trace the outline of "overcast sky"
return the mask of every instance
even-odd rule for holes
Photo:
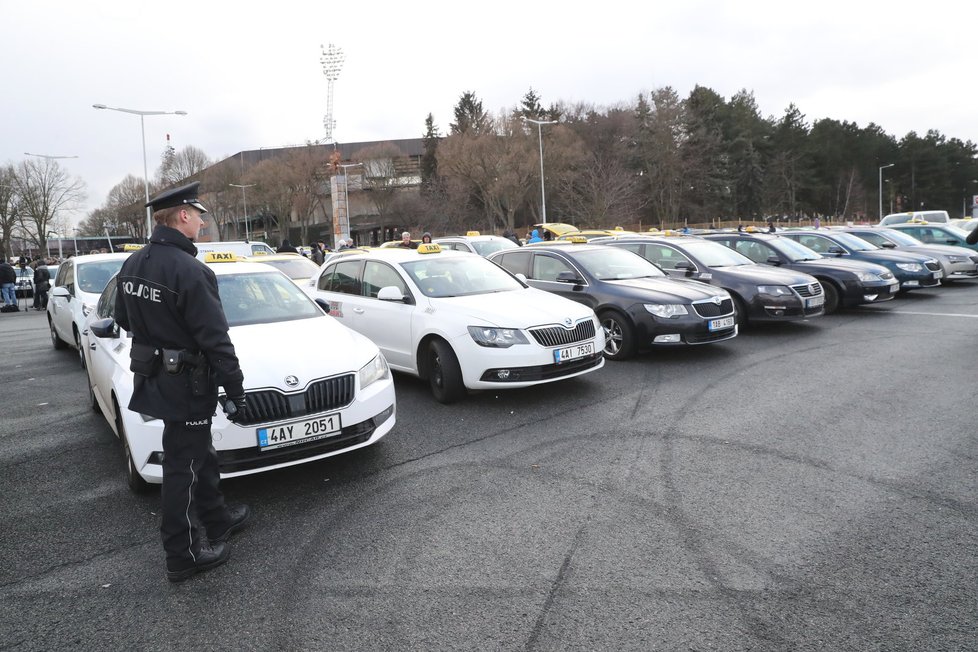
[[[327,2],[280,0],[269,2],[94,0],[0,0],[0,46],[3,98],[0,107],[0,163],[20,163],[28,153],[79,157],[59,162],[86,184],[88,200],[72,218],[73,223],[104,203],[109,190],[127,175],[144,176],[139,116],[92,109],[94,103],[141,110],[185,110],[189,115],[145,117],[148,168],[152,179],[169,133],[176,149],[194,144],[215,161],[243,150],[303,143],[322,138],[328,86],[320,62],[322,45],[334,44],[344,51],[345,63],[334,88],[335,141],[377,141],[421,137],[428,112],[445,134],[460,94],[471,89],[493,113],[514,107],[531,86],[544,102],[587,102],[601,107],[633,102],[640,93],[670,85],[684,98],[697,83],[729,98],[742,88],[752,91],[764,116],[780,116],[793,101],[810,122],[824,118],[876,124],[895,137],[936,128],[945,136],[978,142],[975,37],[978,3],[939,0],[878,2],[825,0],[819,3],[687,1],[523,2]]]

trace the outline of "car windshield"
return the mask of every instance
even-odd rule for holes
[[[229,326],[279,322],[310,318],[324,315],[319,307],[290,280],[278,272],[269,271],[237,274],[221,274],[217,276],[219,294]]]
[[[405,270],[424,295],[434,298],[440,298],[519,290],[525,288],[522,284],[505,271],[495,264],[482,257],[469,255],[445,256],[437,254],[425,254],[419,260],[401,263],[401,267]]]
[[[307,258],[299,256],[294,258],[269,260],[258,260],[258,262],[275,267],[284,273],[292,279],[306,279],[310,278],[318,272],[319,266]]]
[[[821,259],[822,255],[806,246],[788,238],[779,237],[768,241],[766,243],[790,259],[791,262],[800,262]]]
[[[896,229],[887,229],[884,234],[886,238],[895,243],[902,246],[918,246],[924,243],[909,234]]]
[[[102,292],[110,279],[119,271],[125,258],[94,262],[77,262],[76,282],[79,289],[84,292],[98,294]]]
[[[624,249],[609,247],[603,247],[599,249],[585,250],[573,252],[574,261],[581,265],[586,271],[599,280],[620,280],[649,277],[661,278],[665,276],[661,269],[638,254]]]
[[[515,248],[519,247],[511,240],[504,238],[479,241],[472,241],[471,244],[479,255],[486,257],[498,251]]]
[[[728,267],[755,264],[751,259],[721,244],[710,241],[692,241],[683,243],[683,247],[707,267]]]
[[[860,238],[848,233],[840,232],[832,232],[832,238],[852,250],[857,251],[869,251],[878,249],[880,248]]]

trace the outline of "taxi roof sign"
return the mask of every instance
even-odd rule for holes
[[[577,243],[579,244],[588,242],[588,240],[585,236],[575,235],[567,239],[572,243]]]
[[[236,262],[240,259],[232,252],[206,252],[204,259],[204,263],[217,263]]]
[[[141,249],[146,245],[143,244],[130,243],[123,245],[123,251],[126,252],[137,251]]]
[[[481,234],[479,231],[475,230],[471,230],[466,232],[466,237],[471,237],[480,236]]]
[[[417,252],[420,254],[428,254],[439,253],[443,250],[440,245],[435,243],[426,243],[418,245]]]

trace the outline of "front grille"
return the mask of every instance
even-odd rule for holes
[[[712,318],[733,313],[733,308],[732,299],[728,298],[722,300],[719,305],[710,300],[702,300],[693,303],[693,308],[700,317],[707,318]]]
[[[536,341],[544,347],[551,347],[562,346],[590,340],[595,337],[595,329],[593,319],[581,320],[572,330],[561,327],[542,327],[529,330]]]
[[[791,286],[801,297],[808,298],[818,296],[823,294],[823,289],[820,283],[814,283],[812,284],[807,284]]]
[[[927,262],[926,261],[925,266],[929,271],[937,271],[941,269],[940,264],[936,262]]]
[[[565,377],[597,366],[602,363],[603,355],[602,351],[593,355],[569,361],[564,363],[535,366],[506,368],[509,373],[506,379],[500,379],[498,375],[499,369],[489,369],[482,374],[480,380],[487,382],[509,383],[548,380]]]
[[[238,423],[245,425],[299,418],[308,415],[342,408],[353,401],[355,392],[355,378],[353,373],[317,381],[308,386],[305,391],[293,394],[286,394],[278,390],[259,390],[246,393],[247,402],[246,417]]]

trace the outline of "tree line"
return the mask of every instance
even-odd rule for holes
[[[457,232],[474,228],[497,232],[541,222],[545,205],[547,222],[569,222],[583,228],[628,225],[668,226],[738,221],[823,219],[877,221],[880,203],[884,212],[927,209],[955,210],[978,192],[977,145],[930,130],[922,137],[913,131],[898,139],[873,123],[863,127],[848,121],[821,118],[809,123],[798,107],[790,104],[780,116],[762,116],[753,94],[743,89],[727,100],[711,89],[697,85],[684,99],[671,87],[662,87],[611,107],[556,102],[545,106],[532,87],[513,108],[490,113],[473,91],[463,92],[453,110],[453,120],[443,134],[430,113],[424,122],[423,149],[415,168],[403,163],[410,157],[393,143],[375,143],[340,161],[336,150],[312,141],[252,164],[215,163],[193,145],[178,152],[168,145],[150,184],[151,194],[190,178],[199,179],[220,239],[240,238],[248,228],[307,242],[323,233],[337,174],[350,170],[343,178],[352,194],[364,198],[349,214],[369,215],[374,222],[439,232]],[[9,255],[11,238],[19,235],[43,249],[50,232],[64,235],[66,214],[84,198],[84,183],[69,176],[56,160],[44,159],[0,167],[0,244]],[[129,174],[109,192],[104,204],[83,218],[77,230],[83,235],[146,236],[143,180]],[[541,197],[541,148],[545,196]]]

